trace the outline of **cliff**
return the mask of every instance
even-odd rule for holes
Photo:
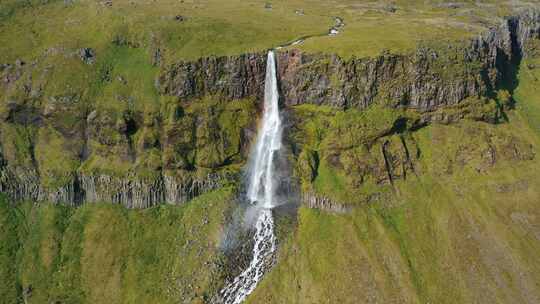
[[[540,20],[537,11],[527,11],[520,16],[508,18],[498,28],[493,28],[475,39],[456,45],[427,42],[421,45],[411,54],[383,54],[374,58],[356,58],[344,59],[330,54],[305,54],[295,49],[279,52],[278,65],[281,91],[284,105],[288,106],[306,103],[331,106],[342,109],[353,108],[364,108],[379,101],[388,101],[393,106],[403,106],[428,112],[439,107],[457,104],[468,97],[489,96],[507,80],[515,76],[511,72],[518,64],[522,56],[526,55],[528,42],[539,35]],[[262,97],[264,85],[265,52],[230,57],[203,58],[195,62],[181,62],[165,66],[157,81],[160,93],[184,99],[213,94],[218,94],[228,99],[236,99],[248,96]]]
[[[292,170],[276,183],[278,202],[288,202],[272,209],[277,246],[275,263],[245,303],[540,303],[540,207],[540,41],[539,12],[531,11],[506,19],[476,37],[470,34],[506,13],[537,6],[540,0],[503,2],[378,1],[372,2],[285,1],[257,4],[239,1],[171,1],[32,1],[0,0],[0,42],[0,77],[0,283],[0,303],[212,303],[223,286],[247,267],[253,245],[249,206],[242,204],[240,184],[262,106],[266,53],[262,49],[304,36],[307,41],[278,50],[284,147],[276,169]],[[325,36],[329,25],[319,20],[341,15],[344,25],[336,36]],[[366,50],[353,51],[367,40]],[[393,51],[380,51],[388,45]]]
[[[202,58],[195,61],[168,63],[157,48],[144,59],[144,67],[149,66],[142,83],[117,73],[119,67],[103,62],[90,49],[74,52],[58,49],[52,49],[31,62],[19,61],[1,66],[1,168],[0,190],[17,200],[45,200],[76,205],[86,202],[107,201],[141,209],[163,202],[180,203],[199,194],[237,180],[246,158],[248,145],[254,133],[255,113],[263,94],[266,53],[245,54],[236,56]],[[363,111],[375,105],[412,114],[394,116],[390,126],[374,136],[371,141],[394,132],[401,123],[408,121],[406,128],[414,129],[434,121],[447,123],[466,118],[494,122],[500,119],[501,105],[495,100],[499,89],[513,90],[516,70],[522,57],[527,55],[531,42],[540,34],[540,18],[536,11],[528,11],[519,16],[507,18],[505,22],[475,39],[455,45],[424,42],[414,52],[407,54],[384,53],[374,58],[356,58],[344,59],[333,55],[303,53],[295,49],[278,52],[278,65],[282,103],[285,108],[306,104],[329,106],[333,109]],[[141,53],[135,45],[119,45],[114,52],[124,52],[131,57]],[[73,71],[62,71],[57,61],[60,57],[78,68]],[[292,143],[296,157],[301,153],[303,143]]]

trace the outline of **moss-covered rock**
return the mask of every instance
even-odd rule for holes
[[[536,156],[532,143],[515,132],[511,133],[503,131],[507,123],[498,126],[495,119],[483,119],[487,117],[495,117],[497,108],[494,101],[471,99],[458,106],[443,109],[427,114],[375,106],[361,112],[353,109],[345,111],[321,111],[321,109],[303,106],[294,107],[293,118],[299,121],[299,127],[292,129],[289,138],[299,138],[295,151],[297,167],[295,172],[300,179],[302,189],[313,206],[327,200],[324,205],[356,205],[372,201],[375,197],[384,192],[398,180],[415,179],[422,174],[446,175],[469,168],[481,173],[487,172],[499,162],[518,162],[534,160]],[[436,129],[438,135],[433,139],[433,144],[442,149],[440,157],[428,153],[431,149],[428,144],[420,144],[418,138],[419,130]],[[426,161],[432,162],[433,171],[429,172],[420,164]],[[314,122],[324,130],[318,131],[309,126]]]

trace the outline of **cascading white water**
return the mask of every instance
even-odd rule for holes
[[[247,194],[249,200],[253,203],[261,203],[263,207],[269,208],[273,207],[276,202],[274,200],[275,189],[273,180],[274,176],[274,168],[273,164],[275,152],[281,148],[281,120],[279,114],[279,107],[278,103],[279,95],[277,87],[277,82],[275,66],[274,52],[270,51],[268,55],[266,71],[263,120],[262,128],[259,132],[253,159]]]
[[[262,126],[259,132],[255,148],[251,157],[247,195],[250,202],[255,205],[257,212],[254,240],[253,257],[248,267],[229,284],[220,291],[221,298],[223,303],[237,304],[242,302],[254,289],[266,271],[272,264],[276,247],[276,238],[274,234],[274,222],[271,208],[277,205],[275,198],[276,187],[274,183],[274,161],[276,152],[280,150],[282,129],[278,103],[279,95],[277,85],[276,68],[274,52],[269,50],[267,61],[265,84],[264,106]]]
[[[223,288],[220,292],[222,303],[229,304],[237,304],[242,303],[249,294],[253,291],[272,262],[276,246],[276,239],[273,231],[274,227],[272,212],[270,209],[261,209],[257,217],[256,226],[256,232],[254,236],[255,242],[253,250],[253,256],[251,261],[247,268],[228,285]]]

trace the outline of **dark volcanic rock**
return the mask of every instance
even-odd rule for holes
[[[169,62],[156,43],[149,59],[161,69],[155,83],[159,93],[169,102],[156,115],[133,109],[133,96],[117,96],[111,101],[126,104],[127,111],[100,111],[87,104],[83,92],[46,91],[47,67],[38,72],[35,62],[20,61],[0,65],[0,97],[3,103],[0,113],[0,190],[17,200],[52,201],[76,205],[85,202],[107,201],[133,208],[144,208],[163,202],[178,203],[236,180],[235,174],[217,173],[231,164],[238,166],[245,161],[255,119],[253,97],[263,100],[267,52],[221,57],[202,58],[192,62]],[[491,97],[501,82],[508,83],[515,67],[523,56],[527,56],[531,39],[540,39],[540,15],[531,11],[516,17],[506,19],[504,23],[473,40],[456,45],[422,45],[409,54],[382,54],[374,58],[352,58],[346,60],[335,55],[307,54],[294,50],[277,52],[279,82],[281,101],[285,107],[305,103],[330,106],[341,109],[353,108],[364,109],[375,103],[384,103],[390,106],[414,109],[420,112],[418,123],[424,125],[434,121],[448,123],[463,119],[464,111],[446,111],[457,105],[466,110],[467,101],[479,97]],[[354,162],[357,167],[348,166],[361,184],[364,178],[373,178],[376,183],[387,184],[408,174],[415,174],[414,159],[408,155],[410,147],[397,141],[387,143],[382,140],[367,151],[365,160],[357,161],[350,155],[336,151],[327,159],[336,164]],[[487,149],[476,167],[481,172],[502,155],[517,159],[530,159],[535,157],[524,144],[509,141],[507,148]],[[89,64],[93,63],[96,55],[92,49],[85,48],[71,54],[70,58],[82,65],[78,58]],[[306,171],[303,178],[312,181],[319,160],[316,154],[304,158]],[[221,99],[220,105],[209,103],[191,112],[186,109],[207,95]],[[311,205],[331,208],[332,203],[323,198],[311,198]],[[473,114],[472,119],[494,122],[493,117],[479,112]],[[246,99],[241,106],[226,107],[228,100]],[[115,37],[116,43],[136,47],[123,37]],[[110,71],[104,71],[101,81],[112,81]],[[128,83],[126,79],[120,77],[119,82]]]
[[[89,64],[93,64],[95,60],[95,53],[93,49],[89,48],[83,48],[79,50],[79,55],[81,59],[82,60],[86,63]]]
[[[374,58],[354,58],[346,60],[334,55],[314,54],[305,54],[295,49],[278,53],[279,80],[283,101],[286,105],[309,103],[344,108],[364,108],[378,100],[391,101],[397,106],[404,106],[424,111],[429,111],[445,105],[454,105],[468,97],[489,96],[501,81],[508,68],[527,53],[526,42],[532,38],[538,38],[540,34],[540,17],[536,11],[528,11],[517,17],[508,18],[499,26],[468,42],[459,45],[437,46],[426,45],[418,47],[413,53],[402,55],[386,53]],[[156,84],[162,94],[175,96],[185,99],[211,94],[217,94],[229,99],[236,99],[251,96],[262,96],[266,56],[266,52],[236,56],[202,58],[195,62],[181,62],[170,65],[163,70]]]
[[[166,67],[157,80],[157,85],[161,93],[167,95],[173,95],[184,99],[212,94],[217,94],[229,99],[238,99],[250,96],[262,96],[266,63],[266,57],[261,54],[246,54],[238,56],[202,58],[194,62],[180,62]]]
[[[62,203],[75,206],[84,203],[108,202],[122,205],[128,208],[147,208],[162,203],[181,204],[197,196],[220,187],[235,177],[221,174],[211,174],[199,178],[188,175],[180,176],[164,174],[154,178],[142,178],[134,176],[118,177],[103,174],[97,175],[87,175],[82,173],[76,176],[67,184],[55,189],[49,189],[42,186],[36,171],[22,172],[14,172],[10,169],[0,171],[0,191],[8,195],[15,200],[47,201],[57,203]]]
[[[302,202],[309,208],[316,209],[320,209],[328,212],[337,213],[348,213],[352,211],[352,207],[346,204],[341,203],[333,201],[329,198],[323,196],[317,195],[311,192],[307,193],[303,193]]]

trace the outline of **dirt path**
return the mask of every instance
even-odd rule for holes
[[[303,36],[297,39],[278,46],[276,49],[280,49],[295,45],[301,44],[305,41],[312,38],[318,37],[331,36],[335,36],[340,33],[340,32],[343,28],[345,25],[343,18],[339,17],[334,17],[334,21],[335,21],[334,25],[329,29],[327,33],[312,35]]]

